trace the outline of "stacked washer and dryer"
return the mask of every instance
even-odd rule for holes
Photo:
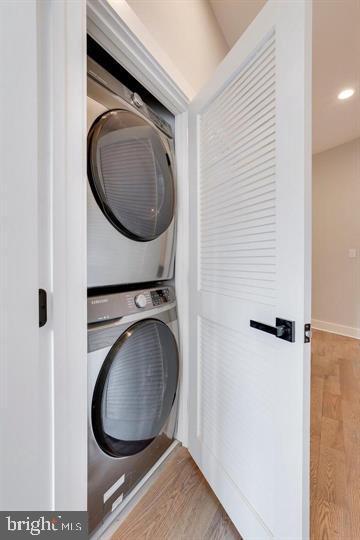
[[[100,525],[106,516],[118,506],[173,442],[177,419],[179,364],[176,302],[172,281],[174,270],[175,232],[175,170],[173,137],[170,125],[159,117],[134,94],[93,60],[88,58],[88,369],[88,507],[90,532]]]

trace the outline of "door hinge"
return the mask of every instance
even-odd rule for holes
[[[43,289],[39,289],[38,299],[39,305],[39,327],[41,327],[45,325],[47,321],[47,294],[45,290]]]
[[[311,339],[311,325],[312,324],[308,323],[304,325],[304,343],[310,343]]]

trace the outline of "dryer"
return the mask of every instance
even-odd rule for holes
[[[179,365],[177,315],[174,289],[169,285],[154,288],[93,297],[88,298],[88,501],[89,531],[93,530],[101,523],[105,516],[116,508],[173,442],[177,419]]]
[[[174,145],[170,125],[159,117],[141,100],[140,96],[131,92],[92,59],[88,57],[87,100],[88,138],[88,186],[87,193],[88,249],[88,288],[151,282],[173,278],[175,225],[175,170]]]

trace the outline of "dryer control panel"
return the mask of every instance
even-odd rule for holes
[[[141,312],[158,308],[175,302],[175,292],[173,286],[155,287],[156,288],[138,290],[127,292],[114,293],[98,296],[88,297],[88,324],[120,318]]]

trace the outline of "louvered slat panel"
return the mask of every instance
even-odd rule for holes
[[[275,486],[268,483],[264,485],[263,478],[268,475],[266,454],[269,442],[273,440],[273,416],[276,412],[274,389],[269,386],[268,381],[272,379],[272,365],[267,358],[260,354],[245,334],[231,330],[224,326],[201,317],[199,324],[200,363],[199,368],[199,388],[201,396],[198,427],[198,435],[202,441],[225,467],[225,471],[242,490],[243,495],[250,505],[257,503],[257,492],[267,490],[264,499],[268,504],[272,499]],[[267,515],[269,509],[265,506],[257,509],[263,517]],[[219,357],[221,357],[221,369],[219,369]],[[235,432],[240,433],[240,437],[234,436]],[[239,359],[234,363],[233,358]]]
[[[248,148],[232,148],[232,152],[227,152],[227,155],[223,155],[216,161],[211,169],[204,168],[201,173],[205,174],[203,178],[207,177],[207,182],[217,178],[219,174],[224,168],[225,165],[230,173],[233,171],[238,174],[243,171],[241,170],[251,166],[253,167],[261,164],[263,160],[275,157],[273,152],[272,143],[274,139],[274,129],[268,136],[253,142],[255,146]]]
[[[239,174],[224,181],[218,182],[208,190],[204,187],[202,190],[202,195],[204,200],[207,198],[211,199],[212,198],[226,197],[229,190],[235,190],[247,185],[255,185],[257,181],[269,178],[272,180],[275,172],[274,165],[274,160],[269,160],[269,161],[259,165],[241,175]],[[227,187],[227,191],[224,193],[221,186],[226,183]]]
[[[273,38],[268,41],[268,45],[264,47],[261,55],[259,55],[245,66],[237,78],[227,87],[226,91],[220,94],[217,98],[217,105],[219,110],[227,110],[227,100],[232,99],[235,103],[238,96],[248,89],[248,82],[251,81],[252,75],[257,72],[259,66],[263,73],[266,73],[266,67],[269,61],[273,62],[274,54],[274,40]],[[203,111],[203,119],[211,121],[211,111],[207,110]]]
[[[262,215],[256,216],[252,216],[244,215],[236,220],[234,218],[231,223],[227,223],[219,225],[215,222],[211,222],[205,226],[207,227],[208,231],[206,236],[204,232],[204,239],[211,237],[215,234],[226,236],[228,234],[235,237],[237,232],[252,229],[257,229],[260,231],[257,232],[264,232],[268,225],[275,224],[275,218],[270,208],[270,212],[264,211]],[[256,232],[253,230],[253,235]]]
[[[270,102],[266,109],[261,110],[262,115],[259,118],[257,122],[255,121],[249,125],[247,124],[243,125],[242,119],[238,117],[237,125],[233,127],[235,134],[232,133],[231,126],[228,126],[228,130],[224,130],[223,128],[215,127],[209,139],[209,145],[200,145],[200,151],[202,152],[203,162],[205,164],[204,169],[209,169],[214,163],[218,163],[230,150],[233,155],[236,148],[243,146],[244,141],[249,141],[254,132],[256,133],[257,126],[261,126],[267,123],[274,118],[274,103]],[[219,138],[216,144],[215,136]],[[205,132],[203,137],[207,137]]]
[[[258,238],[262,238],[266,235],[261,234],[261,231],[257,230],[260,228],[252,229],[247,228],[246,230],[241,231],[241,236],[237,230],[227,233],[217,234],[215,238],[205,239],[203,242],[203,247],[200,251],[201,255],[203,256],[209,253],[213,253],[215,248],[221,253],[220,246],[225,248],[229,247],[231,252],[228,256],[233,257],[238,245],[243,243],[238,240],[240,235],[241,240],[247,243],[252,242],[252,245],[257,245]],[[275,239],[275,233],[271,236],[267,235],[268,239],[272,241],[272,246]]]
[[[232,158],[237,154],[241,154],[243,160],[244,158],[252,155],[265,147],[274,139],[275,127],[275,123],[272,117],[264,123],[260,125],[250,133],[246,133],[241,137],[237,144],[233,141],[229,140],[222,152],[212,163],[207,159],[207,164],[203,171],[209,171],[214,167],[221,167],[223,161],[229,157]]]
[[[263,192],[247,195],[249,196],[243,195],[241,204],[236,201],[226,201],[227,204],[219,205],[211,211],[206,213],[205,212],[201,215],[207,216],[212,222],[219,216],[223,216],[225,210],[227,213],[226,219],[232,222],[234,212],[239,216],[239,211],[249,209],[245,214],[250,214],[254,212],[258,213],[269,208],[274,208],[273,200],[274,186],[270,186],[267,190],[263,190]],[[204,222],[206,222],[206,218],[204,216]],[[271,204],[268,204],[270,200]],[[227,221],[223,221],[224,224]]]
[[[224,241],[220,244],[217,239],[215,234],[212,234],[210,239],[205,240],[204,238],[202,243],[204,247],[206,246],[210,250],[216,248],[220,250],[222,248],[230,248],[230,251],[236,251],[236,246],[245,244],[249,247],[251,241],[251,245],[256,245],[261,242],[263,246],[265,241],[267,245],[269,241],[270,242],[275,242],[276,238],[274,232],[270,232],[262,233],[258,231],[252,232],[253,231],[244,230],[243,234],[238,236],[242,239],[235,241],[230,237],[224,238]]]
[[[204,135],[207,136],[215,130],[222,131],[224,128],[224,124],[226,124],[229,131],[227,132],[230,138],[234,136],[236,141],[237,132],[236,127],[239,122],[245,126],[249,126],[270,111],[274,104],[272,92],[275,84],[275,72],[271,77],[271,78],[263,82],[263,83],[260,87],[256,89],[255,93],[245,100],[238,103],[232,103],[233,108],[237,106],[237,115],[236,120],[230,112],[227,116],[223,115],[222,114],[223,124],[207,125],[204,121],[203,125],[204,131]],[[210,142],[214,145],[216,144],[214,138]]]
[[[247,189],[237,190],[239,191],[233,194],[234,198],[236,197],[242,196],[243,200],[250,202],[260,196],[265,197],[273,193],[274,189],[274,182],[271,178],[271,181],[265,182],[261,185],[257,187],[251,187]],[[237,203],[236,199],[231,202],[225,200],[223,205],[221,205],[222,200],[219,196],[218,200],[215,199],[209,203],[209,209],[213,207],[213,211],[212,215],[215,216],[218,212],[222,212],[224,209],[228,209],[230,213],[232,211],[237,211]]]
[[[271,91],[275,83],[275,70],[273,65],[271,69],[243,96],[238,96],[237,99],[232,101],[232,106],[237,108],[237,119],[244,123],[251,121],[252,114],[255,117],[261,114],[272,102],[272,98]],[[236,121],[228,108],[218,111],[229,128],[232,128],[236,126]],[[203,116],[204,124],[204,133],[207,134],[211,133],[215,129],[222,129],[223,126],[217,124],[215,119],[211,118],[211,121],[207,121],[205,115]]]
[[[228,88],[215,98],[199,118],[200,181],[199,186],[200,240],[200,288],[205,291],[213,292],[271,305],[275,305],[277,292],[276,269],[276,175],[275,163],[276,149],[275,94],[276,65],[274,36],[272,36],[242,70]]]
[[[270,145],[270,149],[266,148],[256,154],[254,154],[246,159],[243,156],[239,157],[231,163],[223,162],[223,167],[214,167],[214,170],[207,174],[207,183],[205,186],[201,186],[201,190],[204,194],[204,195],[215,190],[220,183],[224,188],[230,181],[229,188],[235,178],[240,183],[242,179],[252,175],[256,168],[268,166],[275,163],[275,154],[273,149]],[[228,191],[224,190],[224,196]]]

